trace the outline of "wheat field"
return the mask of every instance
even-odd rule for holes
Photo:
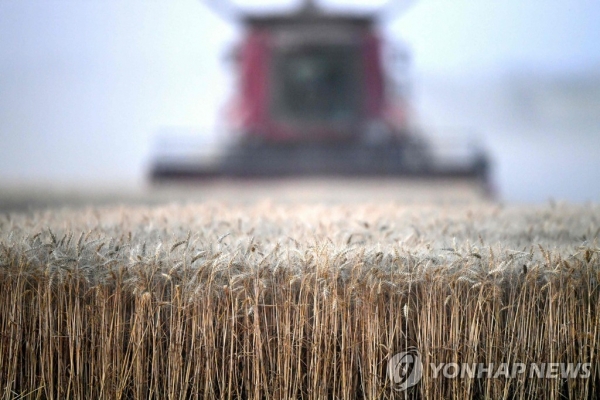
[[[387,202],[351,204],[284,204],[268,201],[237,205],[211,201],[194,204],[57,208],[0,215],[0,397],[4,399],[335,399],[594,399],[600,397],[600,369],[597,361],[600,344],[600,205],[551,204],[543,206],[506,206],[492,203],[406,204]],[[483,363],[592,363],[588,378],[532,378],[525,376],[435,378],[426,367],[418,385],[398,393],[387,376],[387,361],[397,353],[413,347],[419,349],[424,366],[446,362]]]

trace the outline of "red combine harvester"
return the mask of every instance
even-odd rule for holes
[[[410,117],[409,105],[403,90],[390,76],[383,42],[377,33],[379,14],[334,13],[323,11],[310,0],[295,12],[266,15],[241,13],[236,17],[244,26],[244,37],[234,55],[238,77],[237,95],[229,119],[228,140],[215,150],[200,142],[194,144],[187,138],[165,137],[159,142],[152,166],[151,177],[154,182],[194,178],[256,178],[322,176],[376,177],[397,176],[428,178],[465,178],[480,182],[485,189],[488,184],[488,160],[486,154],[476,146],[454,142],[441,147],[415,127]]]

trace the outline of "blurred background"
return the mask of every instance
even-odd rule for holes
[[[141,190],[147,185],[148,164],[154,137],[165,126],[176,126],[194,132],[218,132],[224,114],[223,107],[233,92],[232,70],[223,60],[241,34],[239,27],[222,19],[197,0],[0,0],[0,191],[42,188]],[[452,0],[420,0],[412,2],[399,17],[381,26],[387,40],[402,44],[410,49],[410,97],[418,124],[429,130],[467,130],[480,136],[493,159],[493,181],[500,199],[510,202],[544,202],[550,198],[579,202],[600,200],[600,2],[592,0]],[[320,4],[332,9],[347,8],[364,11],[387,2],[383,1],[323,0]],[[292,9],[298,1],[240,1],[236,4],[260,12],[275,7]]]

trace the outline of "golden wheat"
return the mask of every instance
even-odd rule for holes
[[[190,399],[389,399],[393,398],[462,399],[522,399],[597,398],[600,393],[600,369],[597,362],[600,339],[600,250],[597,244],[600,222],[600,207],[555,204],[545,207],[504,207],[496,205],[431,205],[368,204],[351,206],[283,205],[268,203],[232,206],[208,203],[157,207],[123,207],[51,210],[0,216],[0,387],[2,398],[77,399]],[[448,362],[481,363],[593,363],[588,379],[529,379],[522,377],[437,379],[427,372],[415,388],[397,394],[386,376],[386,362],[392,355],[414,346],[420,350],[424,364]]]

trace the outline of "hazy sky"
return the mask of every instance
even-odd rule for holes
[[[228,72],[221,61],[228,45],[236,41],[236,29],[213,14],[199,0],[0,0],[0,183],[25,183],[130,182],[142,182],[152,137],[161,126],[189,126],[211,129],[227,96]],[[467,81],[475,77],[494,78],[515,70],[544,71],[561,74],[600,68],[600,0],[422,0],[414,2],[401,18],[388,25],[385,31],[392,41],[406,42],[412,50],[414,76]],[[338,0],[330,3],[351,3],[355,8],[378,3]],[[256,1],[239,2],[256,6]]]

